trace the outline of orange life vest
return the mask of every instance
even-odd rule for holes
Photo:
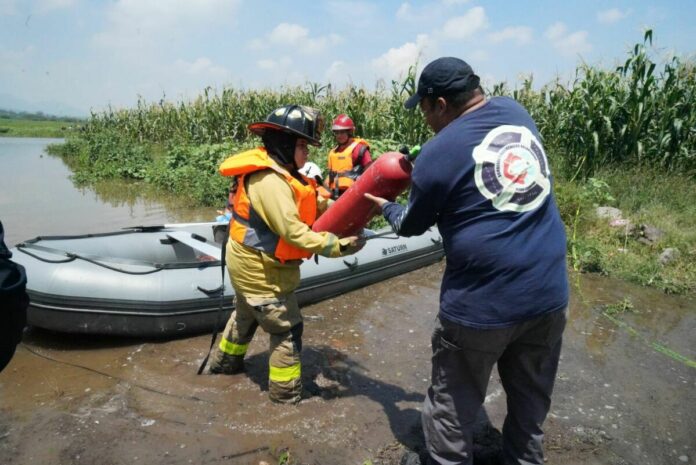
[[[361,144],[368,145],[366,140],[359,138],[353,138],[353,141],[340,151],[336,151],[338,147],[333,148],[329,153],[328,158],[328,171],[336,173],[329,178],[331,179],[329,187],[333,189],[337,188],[341,190],[347,189],[354,183],[353,179],[347,176],[353,168],[352,154],[357,145]]]
[[[233,199],[232,218],[230,226],[230,238],[239,243],[274,256],[283,263],[288,260],[297,260],[311,257],[312,252],[291,245],[270,229],[266,223],[254,212],[253,206],[246,192],[246,179],[249,174],[262,170],[271,169],[282,175],[292,189],[301,221],[309,226],[313,224],[317,217],[316,184],[314,180],[303,177],[307,184],[303,184],[269,157],[265,149],[261,147],[231,156],[221,164],[219,171],[224,176],[239,176],[237,188]]]

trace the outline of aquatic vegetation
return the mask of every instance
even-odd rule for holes
[[[630,298],[625,297],[622,301],[611,304],[604,306],[603,313],[610,315],[617,315],[625,313],[632,313],[636,311],[636,310]]]

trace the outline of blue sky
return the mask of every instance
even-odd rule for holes
[[[0,108],[78,115],[107,107],[131,107],[140,95],[148,101],[190,99],[208,87],[267,88],[316,82],[340,87],[352,82],[372,90],[378,82],[399,78],[418,60],[419,68],[437,56],[452,55],[468,61],[488,85],[504,80],[513,88],[523,76],[533,75],[538,85],[559,77],[568,82],[581,61],[609,69],[624,59],[629,48],[642,39],[645,28],[654,29],[655,58],[664,59],[674,55],[693,59],[696,51],[695,1],[498,1],[455,0],[395,1],[138,0],[0,0]]]

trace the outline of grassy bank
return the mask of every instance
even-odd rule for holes
[[[696,232],[696,109],[696,65],[692,62],[681,62],[675,58],[661,65],[651,60],[652,31],[648,31],[619,68],[607,71],[580,64],[574,82],[567,85],[555,81],[535,91],[530,79],[514,90],[501,83],[486,91],[490,95],[509,95],[524,104],[537,122],[556,178],[556,192],[569,238],[568,255],[570,264],[575,270],[615,275],[645,285],[657,286],[669,292],[690,292],[695,290]],[[263,120],[271,109],[290,102],[318,107],[328,119],[343,111],[353,116],[361,136],[368,138],[375,154],[423,142],[432,135],[419,113],[403,110],[403,100],[415,90],[416,78],[412,71],[403,81],[379,86],[371,92],[353,86],[340,90],[318,84],[262,91],[227,89],[218,94],[208,89],[195,101],[175,103],[161,101],[152,105],[140,100],[136,108],[95,113],[85,123],[81,131],[50,151],[60,155],[73,168],[77,182],[90,183],[107,178],[139,179],[166,190],[186,194],[194,204],[220,206],[224,202],[229,181],[216,174],[220,162],[229,155],[260,144],[245,128],[249,122]],[[616,228],[595,214],[598,205],[620,208],[632,227]],[[310,158],[324,169],[332,135],[327,131],[323,136],[324,150],[312,148]],[[661,230],[660,239],[647,244],[635,237],[642,224]],[[662,266],[656,258],[667,248],[678,249],[672,261]]]
[[[0,110],[0,137],[34,137],[57,138],[65,138],[75,133],[82,123],[80,119],[72,118],[56,117],[48,115],[33,113],[21,113],[4,110]]]
[[[670,293],[690,293],[696,291],[696,196],[693,178],[687,178],[675,173],[658,173],[645,168],[621,169],[607,167],[597,172],[595,177],[584,180],[557,179],[555,191],[568,236],[568,263],[574,269],[581,272],[592,272],[617,277],[641,285],[656,287]],[[620,209],[623,221],[613,221],[597,216],[597,206],[610,206]],[[656,228],[660,234],[654,241],[647,241],[640,231],[643,225]],[[662,264],[658,258],[667,249],[677,249],[675,261]]]
[[[68,137],[69,132],[65,123],[58,121],[42,121],[28,120],[0,118],[0,137],[35,137],[58,138]]]

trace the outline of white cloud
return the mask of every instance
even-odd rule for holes
[[[488,26],[488,21],[483,7],[474,7],[462,16],[455,17],[448,20],[443,27],[443,36],[449,39],[465,39],[484,29]]]
[[[325,73],[326,79],[333,84],[338,85],[342,85],[350,80],[348,76],[350,69],[345,62],[339,60],[331,63]]]
[[[488,61],[489,55],[487,51],[479,49],[472,52],[468,53],[467,60],[474,68],[476,68],[475,63],[479,62]]]
[[[392,48],[379,57],[371,61],[372,68],[376,71],[378,75],[390,79],[394,79],[403,76],[407,73],[409,67],[415,65],[420,58],[427,54],[427,50],[432,46],[431,39],[425,34],[419,34],[414,42],[408,42],[397,48]]]
[[[253,51],[259,51],[263,50],[267,48],[267,43],[264,39],[260,38],[256,38],[251,40],[250,40],[248,44],[249,49]]]
[[[257,66],[262,69],[268,70],[272,70],[276,68],[277,64],[275,60],[269,59],[261,59],[256,62]]]
[[[497,43],[505,41],[512,41],[519,45],[525,44],[531,42],[532,38],[532,30],[530,27],[522,26],[518,26],[514,27],[508,27],[498,31],[489,34],[488,39],[493,43]]]
[[[88,76],[92,70],[84,69],[80,62],[74,60],[54,61],[49,63],[41,60],[41,53],[37,53],[40,49],[30,45],[19,49],[8,49],[4,50],[0,46],[0,93],[5,93],[27,106],[16,108],[32,111],[39,110],[50,113],[71,114],[75,115],[83,113],[90,106],[83,101],[83,94],[89,83],[80,81],[82,76]]]
[[[284,57],[278,60],[268,59],[261,59],[256,62],[257,66],[261,69],[268,70],[273,70],[286,69],[290,67],[293,63],[291,59],[287,57]]]
[[[378,16],[378,8],[376,4],[364,1],[331,1],[325,4],[325,9],[333,18],[350,24],[354,27],[363,27],[373,23]]]
[[[443,1],[421,3],[414,5],[407,1],[400,4],[395,15],[397,20],[407,22],[412,22],[420,24],[424,24],[440,22],[445,18],[452,15],[451,8],[468,3],[468,0],[445,0]]]
[[[17,4],[17,0],[0,0],[0,16],[10,16],[14,15],[18,13]]]
[[[349,85],[359,82],[363,79],[373,80],[374,76],[370,76],[370,74],[373,70],[370,66],[366,66],[361,62],[358,66],[352,63],[348,63],[340,60],[337,60],[332,62],[325,72],[324,77],[325,82],[329,83],[335,89],[342,89]]]
[[[592,48],[591,44],[587,41],[588,31],[578,31],[569,33],[565,24],[561,22],[556,22],[547,29],[545,35],[551,42],[553,46],[564,56],[572,56],[586,52],[589,52]]]
[[[414,6],[408,2],[404,2],[398,8],[395,15],[397,20],[404,22],[409,22],[421,24],[425,24],[433,22],[439,22],[443,14],[443,9],[441,5],[436,5],[431,3],[427,3],[419,6]]]
[[[191,75],[205,76],[217,81],[225,79],[230,76],[230,72],[224,67],[216,65],[207,57],[200,57],[191,62],[181,59],[175,60],[175,66],[180,72]]]
[[[312,55],[321,53],[330,47],[338,44],[343,41],[342,37],[337,34],[330,34],[325,36],[311,37],[308,29],[298,24],[284,23],[280,23],[269,33],[263,38],[253,39],[250,43],[251,48],[257,50],[264,50],[274,46],[284,48],[289,48],[301,53]]]
[[[311,80],[306,73],[298,70],[292,59],[288,58],[282,58],[278,60],[268,59],[258,60],[256,63],[257,67],[268,72],[264,73],[254,73],[250,80],[245,82],[249,88],[272,88],[285,85],[292,86],[301,85]]]
[[[297,43],[308,39],[309,35],[309,30],[297,24],[281,23],[272,30],[268,36],[269,42],[278,44],[287,43],[291,45],[296,45]]]
[[[129,104],[137,94],[148,100],[159,99],[163,94],[172,99],[184,96],[195,96],[208,86],[216,87],[228,83],[232,78],[232,73],[218,62],[214,62],[204,49],[192,53],[190,45],[191,37],[199,36],[214,28],[232,28],[241,0],[198,0],[194,2],[183,0],[119,0],[103,4],[105,24],[102,30],[90,38],[94,56],[84,64],[87,70],[72,70],[75,76],[82,74],[92,76],[96,82],[85,83],[93,102],[109,101],[116,105]]]
[[[302,85],[310,80],[308,76],[298,71],[293,71],[284,76],[283,83],[287,85]]]
[[[186,36],[182,31],[206,30],[215,25],[231,23],[241,0],[199,0],[195,2],[184,0],[172,0],[165,2],[157,0],[120,0],[108,5],[106,16],[107,28],[93,37],[93,42],[97,47],[104,48],[123,53],[141,56],[145,50],[169,49],[173,38],[184,41]]]
[[[605,10],[597,12],[597,18],[598,22],[603,23],[610,24],[615,23],[619,21],[628,16],[629,11],[622,11],[616,7],[611,9]]]
[[[172,0],[165,2],[158,0],[118,0],[109,11],[109,20],[124,29],[126,23],[133,23],[137,27],[152,30],[160,30],[181,25],[201,25],[212,21],[216,23],[230,20],[240,2],[239,0],[199,0],[192,2],[185,0]]]
[[[548,27],[545,34],[545,36],[550,39],[553,40],[560,38],[564,36],[567,30],[567,28],[563,22],[557,22]]]
[[[3,80],[9,81],[10,77],[18,79],[28,69],[32,68],[35,61],[35,54],[36,48],[31,45],[26,47],[22,50],[0,49],[0,70]]]
[[[37,3],[37,11],[44,14],[53,11],[73,7],[77,2],[77,0],[39,0]]]
[[[415,16],[413,8],[408,1],[400,5],[396,13],[396,18],[400,20],[407,20],[405,21],[414,20]]]

